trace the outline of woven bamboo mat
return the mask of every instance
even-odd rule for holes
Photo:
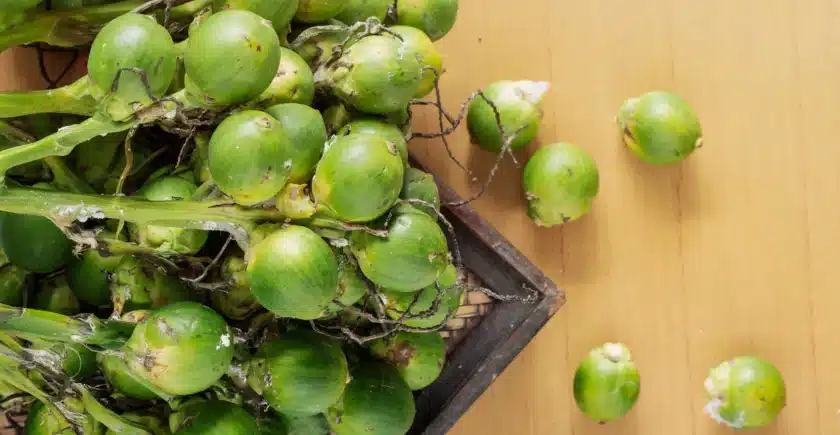
[[[446,340],[449,353],[458,346],[468,335],[470,331],[480,324],[482,318],[492,310],[495,301],[485,294],[479,291],[468,291],[465,296],[462,304],[455,316],[449,322],[441,334]],[[467,269],[466,274],[466,289],[482,288],[484,285],[478,277]]]

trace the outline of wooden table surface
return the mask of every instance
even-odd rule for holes
[[[620,1],[522,0],[463,0],[459,21],[452,33],[440,43],[448,70],[442,82],[446,105],[454,111],[472,91],[500,79],[550,80],[554,84],[547,98],[540,138],[519,156],[523,160],[540,145],[567,140],[585,147],[599,163],[602,188],[590,215],[561,229],[538,229],[525,216],[519,169],[507,159],[489,192],[473,206],[568,292],[568,303],[453,430],[451,434],[534,435],[673,435],[733,433],[703,416],[703,381],[709,368],[730,357],[746,354],[768,358],[779,366],[787,380],[789,404],[774,426],[750,433],[796,435],[836,434],[840,429],[840,333],[840,208],[840,25],[840,4],[835,0],[650,0]],[[682,165],[658,168],[640,163],[623,148],[613,119],[622,100],[650,90],[668,90],[681,94],[696,108],[705,128],[705,146]],[[642,392],[637,407],[623,420],[602,427],[581,417],[570,397],[573,369],[590,348],[607,341],[621,341],[631,347],[642,374]],[[435,140],[411,144],[421,160],[465,196],[476,190]],[[41,86],[31,53],[12,51],[0,54],[0,86],[4,89]],[[463,130],[450,139],[456,156],[483,179],[496,157],[471,146]],[[418,115],[417,129],[433,130],[436,117]]]
[[[464,0],[456,29],[441,42],[447,70],[443,83],[447,106],[454,110],[473,90],[499,79],[551,80],[540,139],[521,155],[523,160],[539,146],[560,140],[578,143],[594,156],[600,168],[601,191],[589,216],[562,229],[537,229],[525,216],[519,169],[507,160],[491,191],[474,206],[521,250],[568,292],[568,303],[461,421],[452,434],[535,435],[676,435],[733,433],[704,417],[703,382],[711,366],[742,353],[766,358],[776,363],[786,378],[790,400],[774,426],[754,434],[816,435],[840,433],[840,332],[840,68],[840,3],[835,0],[586,0]],[[639,163],[622,146],[613,118],[624,99],[651,90],[669,90],[684,96],[697,110],[705,130],[705,146],[682,165],[659,168]],[[636,408],[621,422],[600,426],[583,418],[572,401],[571,381],[575,367],[591,347],[607,341],[622,341],[631,348],[642,374],[642,392]],[[432,169],[464,195],[476,189],[448,158],[439,142],[412,144]],[[494,157],[469,145],[465,132],[451,140],[457,156],[483,177]],[[431,130],[434,120],[420,120]]]

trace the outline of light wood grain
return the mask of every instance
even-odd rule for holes
[[[788,382],[789,404],[775,425],[755,435],[795,435],[832,434],[840,432],[840,370],[836,369],[840,350],[840,265],[840,26],[836,25],[840,4],[833,0],[638,0],[627,2],[600,0],[464,0],[456,29],[440,43],[448,71],[442,81],[446,105],[454,111],[472,91],[500,79],[551,80],[540,138],[519,156],[522,162],[540,145],[567,140],[581,145],[598,160],[602,186],[592,214],[561,229],[537,229],[525,216],[519,169],[507,160],[488,194],[473,206],[568,292],[569,302],[458,424],[451,434],[536,435],[720,435],[733,433],[703,416],[702,382],[709,368],[725,358],[748,353],[770,359],[780,367]],[[613,119],[623,99],[654,89],[679,92],[697,109],[705,128],[705,147],[681,165],[655,168],[638,162],[622,147]],[[629,344],[642,372],[642,394],[637,407],[623,420],[602,427],[581,417],[572,400],[570,380],[577,364],[590,348],[608,340]],[[410,146],[435,173],[465,196],[477,189],[449,159],[439,141],[417,141]],[[0,54],[0,85],[5,89],[41,87],[31,54],[12,51]],[[455,155],[483,179],[495,157],[469,144],[464,130],[449,139]],[[416,129],[436,130],[436,117],[419,114]]]
[[[570,141],[585,147],[599,163],[602,185],[592,214],[562,229],[536,229],[525,217],[519,170],[508,160],[488,195],[473,205],[568,292],[569,303],[477,403],[451,433],[510,435],[537,434],[617,435],[732,434],[704,416],[702,382],[710,367],[729,357],[748,353],[769,359],[781,367],[788,384],[789,404],[774,426],[754,434],[828,434],[840,431],[840,375],[835,365],[840,347],[840,290],[840,206],[840,29],[835,24],[840,2],[825,0],[637,0],[633,2],[548,0],[510,1],[464,1],[457,28],[440,43],[448,69],[443,82],[447,105],[454,108],[473,90],[499,79],[545,79],[553,83],[539,140],[521,155],[523,160],[537,147],[556,141]],[[660,168],[641,164],[623,149],[612,118],[623,99],[657,88],[681,93],[699,112],[705,131],[705,147],[681,165]],[[572,401],[570,383],[575,366],[591,347],[612,340],[629,344],[643,374],[640,403],[624,420],[602,427],[583,418]],[[422,161],[465,196],[476,189],[445,156],[439,143],[413,143],[413,150],[423,149]],[[463,132],[451,141],[457,156],[484,175],[492,157],[470,145]],[[429,117],[418,122],[432,129],[434,120]]]

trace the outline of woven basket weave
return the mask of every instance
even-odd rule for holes
[[[469,332],[479,324],[482,318],[492,310],[495,301],[480,291],[468,291],[465,296],[462,304],[457,313],[448,323],[441,334],[446,340],[448,353],[459,346],[462,340],[468,336]],[[466,269],[466,288],[471,289],[482,288],[483,284],[477,276],[470,271]]]

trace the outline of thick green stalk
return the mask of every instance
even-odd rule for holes
[[[212,180],[208,180],[200,185],[192,195],[191,199],[195,201],[199,201],[204,199],[210,195],[215,189],[215,185]]]
[[[7,140],[8,144],[12,146],[26,143],[34,141],[35,137],[30,133],[19,128],[5,121],[0,120],[0,135]]]
[[[52,399],[36,384],[26,376],[21,374],[17,369],[22,361],[28,360],[25,349],[10,336],[0,333],[0,379],[13,385],[37,398],[48,406],[53,407]],[[142,426],[124,419],[101,404],[84,385],[74,383],[73,387],[81,397],[80,401],[86,412],[98,421],[116,433],[123,433],[133,435],[150,435],[149,431],[145,430]],[[53,376],[61,373],[60,365],[57,369],[48,364],[35,369],[42,371],[41,375]],[[55,354],[47,360],[55,358],[58,362],[60,357]],[[59,408],[51,408],[55,411],[59,411]],[[3,370],[10,370],[4,374]]]
[[[120,219],[142,225],[157,225],[206,230],[224,230],[233,227],[250,228],[255,222],[266,221],[282,222],[286,219],[276,209],[246,208],[235,205],[225,200],[197,201],[150,201],[137,197],[80,194],[20,187],[8,187],[0,189],[0,211],[49,217],[62,221],[86,220],[90,218],[101,218]]]
[[[77,124],[61,128],[56,133],[33,142],[0,151],[0,180],[7,170],[20,165],[52,156],[65,156],[71,153],[75,147],[97,136],[128,130],[137,122],[117,123],[111,122],[98,117],[94,117]]]
[[[104,406],[82,385],[76,384],[75,388],[81,395],[81,401],[86,411],[95,419],[112,431],[119,434],[136,435],[151,435],[151,432],[146,430],[139,424],[126,420]]]
[[[0,33],[0,51],[13,46],[31,44],[41,42],[60,47],[73,47],[88,44],[92,42],[102,25],[149,2],[145,0],[126,0],[118,3],[81,8],[65,9],[52,11],[34,10],[28,13],[25,19],[18,24]],[[174,0],[175,4],[184,3],[170,9],[170,19],[179,19],[191,17],[198,10],[211,4],[213,0],[195,0],[188,2],[184,0]],[[154,14],[162,21],[164,15],[159,6]]]
[[[95,190],[88,185],[85,181],[80,178],[69,168],[61,157],[55,156],[51,156],[44,159],[44,162],[53,174],[53,184],[60,189],[80,193],[95,193]]]
[[[0,118],[12,118],[41,113],[57,113],[83,115],[90,116],[94,114],[97,108],[97,101],[91,96],[90,89],[91,84],[89,78],[86,76],[71,84],[57,89],[15,92],[6,92],[0,93]]]
[[[17,343],[10,347],[5,339],[0,346],[0,381],[30,395],[38,400],[42,402],[54,412],[60,413],[60,410],[54,405],[51,397],[32,379],[21,369],[21,364],[24,359],[23,348]]]
[[[69,168],[61,157],[55,156],[44,158],[44,162],[53,174],[53,182],[58,188],[79,193],[95,193],[95,190],[79,177]],[[16,127],[4,121],[0,120],[0,135],[7,139],[8,145],[17,146],[32,142],[36,139],[31,134]]]
[[[0,151],[0,185],[4,180],[5,172],[14,167],[53,156],[65,156],[69,154],[79,145],[96,137],[129,130],[147,123],[151,123],[174,115],[179,107],[184,108],[194,107],[195,103],[189,101],[186,91],[180,91],[171,95],[164,100],[141,109],[133,114],[128,120],[118,122],[107,119],[102,115],[97,115],[77,124],[63,127],[54,133],[31,143],[7,149]]]
[[[17,366],[10,366],[14,358],[3,355],[0,359],[4,362],[0,363],[0,381],[12,386],[19,390],[24,392],[32,396],[51,407],[56,412],[60,412],[54,406],[49,396],[20,370]]]
[[[119,347],[127,341],[136,325],[131,323],[109,320],[101,320],[91,315],[82,317],[71,317],[46,311],[15,307],[0,303],[0,330],[6,331],[12,335],[20,334],[39,338],[44,340],[94,345],[112,349]]]

